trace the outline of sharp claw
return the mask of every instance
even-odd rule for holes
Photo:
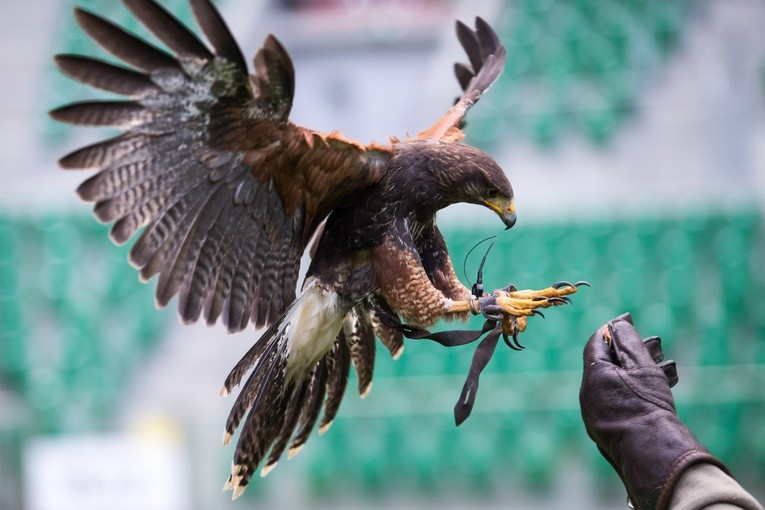
[[[520,345],[517,341],[517,331],[512,334],[513,342],[510,341],[510,337],[505,333],[502,334],[503,340],[507,346],[514,350],[519,351],[524,349],[524,347]]]
[[[580,286],[584,286],[591,287],[590,283],[586,281],[579,281],[574,284],[574,285],[577,289]]]
[[[513,334],[513,343],[517,346],[518,350],[522,350],[526,348],[521,344],[519,343],[518,338],[518,331],[516,330]]]
[[[535,310],[531,310],[531,314],[534,315],[538,315],[542,317],[544,319],[545,317],[543,313],[538,310],[534,309]]]
[[[568,300],[562,297],[560,297],[554,296],[556,297],[552,297],[546,298],[547,303],[549,303],[553,305],[558,305],[563,304],[570,303],[570,300]]]
[[[582,282],[577,282],[577,284],[573,284],[567,281],[560,281],[551,285],[552,288],[557,289],[564,287],[569,287],[576,288],[579,283],[581,283]]]

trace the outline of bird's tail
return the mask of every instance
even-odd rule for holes
[[[223,489],[232,489],[234,498],[241,495],[260,463],[266,459],[260,475],[264,476],[274,468],[286,449],[290,458],[303,447],[316,423],[323,405],[324,410],[318,432],[323,433],[329,428],[339,408],[346,387],[351,362],[355,366],[362,398],[370,391],[375,354],[375,334],[382,337],[380,326],[373,313],[360,309],[343,309],[335,292],[315,282],[309,283],[292,305],[265,331],[257,342],[234,367],[225,382],[220,394],[226,395],[241,382],[246,372],[251,371],[230,412],[225,428],[223,442],[228,445],[244,417],[240,436],[235,450],[231,474]],[[400,354],[401,344],[395,346],[395,352]]]

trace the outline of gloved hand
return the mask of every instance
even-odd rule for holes
[[[580,394],[580,405],[587,433],[620,476],[635,507],[639,509],[665,509],[674,486],[682,472],[691,465],[702,462],[711,463],[728,472],[724,465],[704,448],[677,416],[670,387],[677,379],[674,362],[664,362],[659,339],[655,336],[643,341],[632,324],[631,315],[625,314],[607,323],[590,338],[584,350],[584,370]]]

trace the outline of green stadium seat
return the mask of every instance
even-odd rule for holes
[[[166,315],[147,311],[152,305],[151,288],[138,283],[133,269],[126,264],[124,250],[114,250],[106,240],[106,230],[86,217],[51,217],[25,219],[0,218],[0,322],[0,378],[26,396],[42,432],[84,430],[102,427],[117,399],[128,373],[143,353],[156,344]],[[70,402],[78,402],[76,411],[69,409]],[[124,319],[127,310],[131,320]],[[143,310],[135,315],[133,309]],[[115,257],[114,251],[123,251]]]

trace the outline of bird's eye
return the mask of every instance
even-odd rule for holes
[[[502,197],[502,193],[499,190],[495,189],[488,194],[488,198],[491,199],[498,199]]]

